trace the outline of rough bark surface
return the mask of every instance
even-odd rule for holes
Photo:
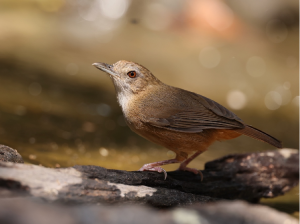
[[[95,166],[77,166],[70,168],[53,169],[40,166],[0,162],[0,196],[9,197],[16,194],[21,195],[30,195],[48,201],[56,201],[75,204],[82,203],[104,203],[108,204],[123,203],[148,204],[159,208],[191,204],[195,202],[210,202],[222,199],[240,199],[256,203],[261,197],[275,197],[283,194],[299,183],[299,155],[298,150],[288,149],[281,150],[247,154],[230,155],[207,163],[203,172],[204,179],[201,183],[200,176],[187,172],[169,172],[166,181],[161,173],[132,171],[111,170]]]
[[[3,145],[0,144],[0,161],[6,162],[23,163],[24,163],[21,155],[14,149],[7,146]]]
[[[90,166],[74,166],[75,169],[83,173],[89,178],[95,178],[112,182],[130,185],[143,185],[156,188],[161,187],[169,189],[173,189],[188,193],[199,195],[203,195],[215,198],[230,199],[241,199],[256,203],[261,197],[268,198],[275,197],[283,194],[298,184],[299,178],[299,154],[298,150],[290,149],[281,149],[281,150],[256,153],[229,155],[219,159],[206,163],[205,168],[202,172],[205,179],[201,182],[201,177],[189,172],[180,171],[168,172],[168,177],[165,181],[162,174],[151,172],[142,172],[134,171],[130,172],[118,170],[108,170],[102,167]]]

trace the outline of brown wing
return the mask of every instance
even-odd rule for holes
[[[153,126],[176,131],[183,132],[194,133],[201,132],[205,129],[240,129],[245,127],[243,121],[233,113],[224,107],[217,103],[207,98],[197,94],[191,92],[187,92],[193,100],[192,106],[188,106],[184,109],[182,106],[163,107],[157,112],[149,117],[146,121],[149,124]]]

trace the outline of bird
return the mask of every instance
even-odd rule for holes
[[[187,167],[190,162],[202,153],[207,150],[210,145],[216,141],[222,141],[232,139],[244,135],[248,136],[267,143],[277,148],[282,148],[281,142],[274,137],[258,129],[247,124],[235,114],[220,104],[204,96],[182,89],[165,84],[156,77],[145,67],[137,63],[125,60],[121,60],[111,65],[99,62],[92,65],[108,74],[112,80],[115,88],[118,102],[121,107],[125,120],[130,129],[134,132],[148,140],[164,147],[174,152],[176,157],[172,159],[149,163],[142,166],[138,171],[152,171],[164,173],[164,179],[167,179],[167,172],[160,166],[176,163],[180,164],[178,170],[188,171],[200,175],[203,181],[203,176],[200,170]]]

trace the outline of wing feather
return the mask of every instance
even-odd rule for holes
[[[194,105],[186,108],[180,107],[164,107],[156,113],[151,115],[152,116],[144,121],[153,126],[180,132],[193,133],[201,132],[206,129],[241,129],[245,127],[243,121],[232,112],[216,102],[205,97],[191,92],[187,92],[191,95],[190,96],[194,101]]]

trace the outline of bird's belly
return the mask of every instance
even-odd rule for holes
[[[215,141],[219,141],[231,139],[239,136],[240,134],[230,130],[206,129],[201,132],[197,133],[188,133],[173,131],[167,129],[159,128],[151,126],[142,126],[138,128],[134,126],[129,125],[132,130],[143,137],[155,143],[163,146],[173,151],[182,151],[188,153],[199,151],[205,151],[209,145],[210,145]]]
[[[187,133],[175,131],[170,130],[147,125],[141,122],[127,121],[127,123],[131,130],[150,141],[163,146],[173,151],[177,154],[177,158],[181,157],[182,160],[187,158],[188,154],[198,151],[205,152],[211,144],[216,141],[229,140],[237,137],[241,135],[233,130],[217,129],[206,129],[201,132],[197,133]]]

